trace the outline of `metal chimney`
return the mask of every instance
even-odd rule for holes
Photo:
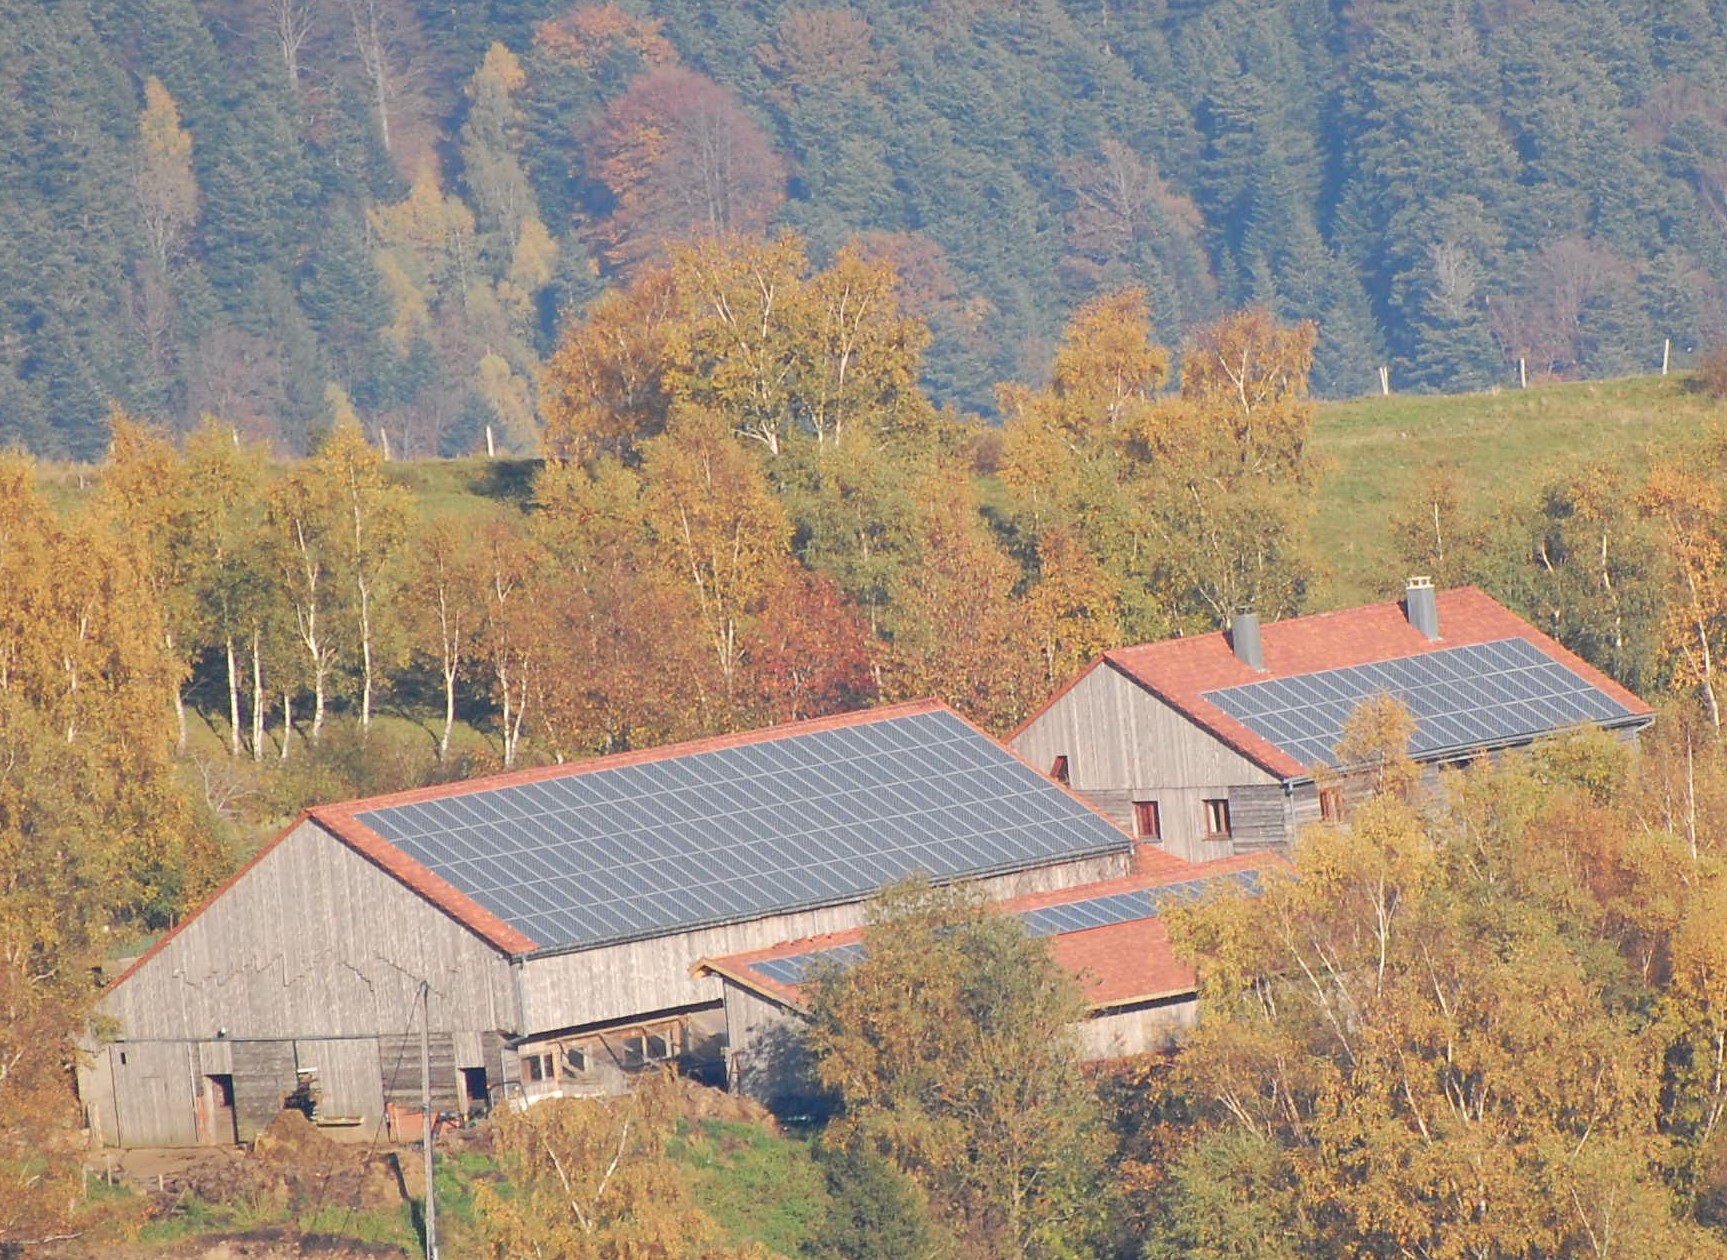
[[[1262,650],[1259,619],[1254,612],[1239,612],[1232,619],[1229,634],[1229,640],[1235,656],[1245,664],[1262,673],[1265,669]]]
[[[1404,606],[1408,622],[1432,642],[1440,638],[1436,593],[1428,576],[1411,576],[1407,581]]]

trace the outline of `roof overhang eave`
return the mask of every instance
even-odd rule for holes
[[[1458,759],[1462,756],[1496,752],[1529,745],[1542,738],[1558,733],[1559,727],[1490,741],[1451,745],[1425,751],[1413,758],[1417,763],[1424,764]],[[1652,724],[1656,715],[1650,711],[1588,724],[1602,730],[1639,730]],[[1316,777],[1310,773],[1282,779],[1283,786],[1288,790],[1316,783]]]
[[[756,912],[700,920],[659,929],[647,929],[587,941],[543,946],[511,956],[526,962],[727,926],[770,918],[865,902],[880,894],[881,888],[857,894],[809,900]],[[985,879],[1116,854],[1131,853],[1134,841],[1124,833],[1119,840],[1037,861],[1014,863],[940,878],[931,881],[939,886]]]

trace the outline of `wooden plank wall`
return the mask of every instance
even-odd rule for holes
[[[109,1048],[109,1063],[113,1085],[116,1143],[131,1146],[186,1146],[197,1145],[196,1100],[201,1081],[190,1044],[182,1042],[147,1042]]]
[[[867,902],[854,903],[528,960],[522,966],[524,1025],[529,1031],[552,1030],[630,1019],[651,1012],[680,1010],[719,1003],[722,995],[718,979],[692,975],[691,967],[702,958],[721,957],[814,935],[849,929],[862,924]],[[1121,853],[1055,864],[977,882],[988,895],[997,899],[1076,886],[1127,873],[1132,859],[1125,836]]]
[[[723,984],[727,1036],[728,1088],[775,1108],[797,1105],[794,1100],[811,1092],[808,1061],[801,1044],[802,1019],[784,1008],[739,985],[727,982]]]
[[[1113,668],[1099,664],[1010,742],[1017,752],[1035,765],[1047,770],[1059,755],[1068,757],[1070,785],[1127,829],[1132,827],[1132,801],[1153,799],[1159,803],[1164,847],[1168,852],[1193,862],[1231,855],[1231,844],[1206,838],[1203,799],[1228,797],[1237,786],[1270,787],[1280,782]]]
[[[103,1146],[119,1145],[117,1111],[110,1051],[106,1046],[98,1050],[80,1056],[76,1069],[77,1089],[86,1125]]]
[[[102,1013],[118,1020],[123,1039],[201,1041],[215,1038],[219,1028],[234,1040],[372,1036],[411,1027],[421,977],[432,983],[431,1019],[434,1030],[518,1030],[513,987],[506,956],[307,820],[100,1002]]]
[[[421,1105],[421,1039],[417,1036],[384,1036],[377,1039],[374,1072],[381,1074],[384,1102],[401,1107],[416,1108]],[[454,1110],[460,1106],[456,1076],[455,1046],[449,1034],[434,1034],[428,1038],[430,1065],[429,1075],[433,1106],[441,1110]]]
[[[1252,852],[1287,848],[1292,838],[1293,811],[1282,786],[1239,785],[1230,788],[1228,797],[1230,814],[1232,847],[1235,852]]]
[[[295,1089],[297,1083],[295,1049],[293,1042],[285,1040],[234,1042],[232,1054],[235,1114],[239,1140],[250,1142],[280,1114],[284,1097]]]
[[[373,1125],[382,1114],[383,1096],[380,1073],[381,1055],[378,1038],[296,1040],[293,1046],[299,1070],[315,1069],[321,1116],[359,1117],[364,1125]],[[416,1037],[412,1067],[413,1078],[417,1087],[419,1068]]]
[[[1081,1056],[1085,1062],[1095,1062],[1168,1049],[1184,1030],[1197,1023],[1197,999],[1188,996],[1138,1007],[1099,1013],[1078,1026]]]

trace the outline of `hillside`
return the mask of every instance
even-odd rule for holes
[[[1561,384],[1477,394],[1372,396],[1319,404],[1312,439],[1323,469],[1314,508],[1311,545],[1321,560],[1320,581],[1308,600],[1310,611],[1388,597],[1404,579],[1395,539],[1385,525],[1437,474],[1450,476],[1463,490],[1464,508],[1483,516],[1531,506],[1552,482],[1591,465],[1611,464],[1634,480],[1655,458],[1701,440],[1711,425],[1727,419],[1727,407],[1695,389],[1687,378],[1653,376]],[[496,500],[527,496],[535,461],[467,459],[397,462],[392,473],[428,515],[469,516]]]
[[[1387,596],[1403,577],[1388,521],[1436,476],[1448,476],[1461,492],[1464,508],[1476,516],[1532,506],[1550,484],[1591,465],[1610,464],[1634,482],[1656,455],[1666,455],[1701,438],[1711,423],[1727,418],[1727,409],[1691,387],[1684,378],[1652,376],[1488,393],[1430,397],[1368,397],[1319,407],[1313,443],[1326,461],[1314,518],[1314,544],[1329,568],[1315,603],[1336,607]]]
[[[0,0],[0,135],[7,158],[0,199],[0,439],[54,457],[94,458],[110,400],[186,427],[207,411],[294,451],[328,418],[332,384],[409,455],[471,452],[486,425],[519,450],[532,445],[532,373],[556,340],[560,319],[691,231],[800,232],[821,264],[848,242],[899,265],[909,306],[932,326],[924,380],[935,400],[988,413],[997,381],[1041,379],[1066,316],[1099,290],[1133,284],[1149,290],[1160,340],[1176,346],[1196,324],[1250,301],[1321,325],[1315,384],[1333,397],[1370,391],[1383,362],[1399,390],[1482,388],[1511,381],[1519,357],[1534,376],[1601,377],[1656,368],[1668,338],[1680,364],[1721,335],[1727,254],[1718,219],[1727,184],[1727,31],[1716,7],[1645,0],[1462,4],[1207,0],[1120,6],[1080,0],[860,0],[847,6],[649,0],[571,5],[564,0],[126,0],[106,5]]]

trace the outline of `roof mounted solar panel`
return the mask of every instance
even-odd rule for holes
[[[1203,698],[1287,754],[1308,765],[1332,765],[1349,713],[1379,695],[1390,695],[1407,707],[1417,724],[1410,751],[1417,757],[1520,742],[1581,722],[1612,723],[1634,716],[1623,704],[1525,639],[1515,638],[1418,654],[1411,657],[1204,692]]]
[[[1180,883],[1073,901],[1016,913],[1030,937],[1062,935],[1159,917],[1169,909],[1233,887],[1254,895],[1260,891],[1260,873],[1252,869],[1185,881]],[[747,964],[750,970],[778,984],[799,986],[818,965],[850,967],[866,957],[866,946],[859,940],[835,946],[820,946]]]
[[[446,797],[356,811],[354,818],[545,949],[578,948],[869,896],[884,883],[918,871],[938,881],[1018,869],[1127,848],[1127,838],[1081,803],[948,711],[928,709],[839,726],[787,730],[784,736],[613,767],[573,768],[564,776],[471,789],[454,787]]]

